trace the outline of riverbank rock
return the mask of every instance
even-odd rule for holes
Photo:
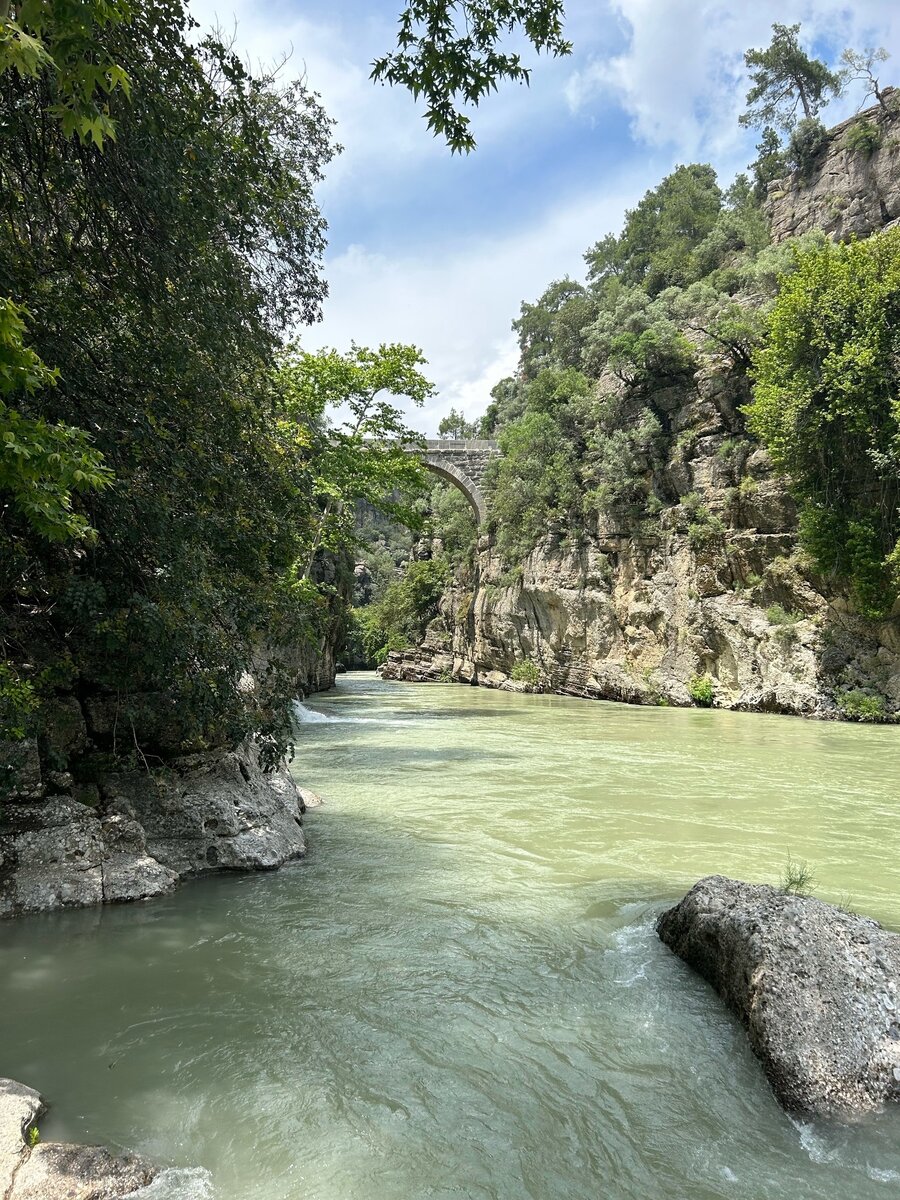
[[[741,1020],[777,1098],[787,1110],[805,1115],[848,1119],[900,1099],[900,935],[885,931],[878,923],[811,898],[786,893],[777,888],[713,876],[699,881],[677,905],[660,915],[656,928],[662,941],[712,985]]]
[[[39,802],[29,799],[5,803],[0,812],[0,917],[72,907],[145,899],[171,891],[181,879],[221,870],[248,871],[275,869],[306,854],[302,823],[303,800],[285,764],[265,773],[252,747],[243,746],[231,751],[219,750],[172,759],[163,769],[106,776],[87,804],[63,794]]]
[[[115,1156],[101,1147],[39,1142],[34,1146],[30,1146],[29,1135],[46,1106],[39,1093],[10,1079],[0,1079],[0,1195],[5,1200],[112,1200],[129,1195],[151,1183],[158,1173],[158,1169],[136,1155]]]

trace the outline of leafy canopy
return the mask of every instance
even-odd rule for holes
[[[133,6],[130,0],[0,0],[0,75],[12,69],[22,78],[47,77],[51,91],[47,114],[59,121],[66,136],[74,135],[101,148],[106,139],[115,138],[115,125],[109,111],[108,98],[117,90],[130,94],[130,78],[123,66],[98,37],[107,28],[130,20]]]
[[[900,230],[889,230],[862,242],[835,245],[827,241],[806,250],[796,250],[796,270],[784,278],[770,318],[768,342],[754,354],[755,396],[746,410],[750,427],[764,441],[777,465],[790,475],[801,504],[801,536],[822,570],[848,579],[863,612],[876,617],[890,610],[900,588]]]
[[[751,69],[752,86],[746,96],[747,109],[739,118],[741,125],[761,129],[768,126],[776,126],[790,133],[796,124],[799,108],[806,120],[811,120],[830,97],[840,94],[842,83],[840,75],[831,71],[823,61],[809,57],[799,45],[800,23],[788,26],[774,22],[772,42],[766,49],[751,49],[745,52],[745,65]]]
[[[443,136],[453,152],[469,152],[476,146],[469,117],[461,110],[464,105],[476,106],[504,80],[528,84],[531,75],[518,54],[502,50],[503,37],[521,31],[538,52],[545,51],[555,56],[570,54],[571,46],[563,37],[563,0],[409,0],[400,15],[396,49],[372,63],[372,78],[378,82],[406,86],[416,98],[423,97],[426,104],[425,120],[435,136]]]
[[[330,349],[314,353],[291,348],[282,359],[276,378],[287,416],[298,423],[300,440],[312,473],[312,492],[322,511],[304,548],[304,574],[309,576],[316,556],[322,549],[337,553],[355,546],[353,503],[361,500],[376,506],[385,515],[411,526],[421,523],[408,498],[424,491],[424,472],[416,455],[409,453],[422,439],[406,424],[402,411],[392,402],[395,397],[406,397],[419,407],[435,390],[418,369],[425,361],[417,347],[384,344],[375,351],[355,345],[346,355]]]

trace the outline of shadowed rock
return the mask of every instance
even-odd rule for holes
[[[848,913],[816,899],[788,894],[776,888],[714,876],[699,881],[676,906],[660,915],[656,928],[662,941],[712,985],[741,1020],[778,1100],[791,1112],[844,1119],[880,1109],[886,1101],[900,1100],[900,937],[883,929],[877,922]]]
[[[156,1168],[137,1156],[129,1154],[117,1156],[100,1147],[58,1143],[40,1143],[31,1147],[29,1133],[46,1106],[37,1091],[9,1079],[0,1079],[0,1195],[5,1200],[114,1200],[125,1197],[150,1184],[158,1172]]]

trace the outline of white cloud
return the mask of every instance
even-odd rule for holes
[[[451,405],[476,417],[488,403],[490,386],[515,366],[515,343],[509,329],[523,299],[535,299],[554,278],[583,274],[582,252],[598,238],[621,227],[624,211],[677,162],[709,158],[726,181],[751,158],[753,141],[736,123],[747,90],[742,58],[745,47],[767,45],[772,21],[802,21],[804,37],[823,41],[835,48],[883,44],[900,60],[900,6],[869,0],[802,0],[787,14],[780,0],[605,0],[569,0],[568,27],[576,48],[572,59],[536,63],[532,89],[505,88],[477,112],[477,158],[447,172],[447,149],[425,130],[419,109],[404,90],[375,87],[368,78],[369,62],[391,43],[400,1],[374,3],[364,19],[338,3],[316,19],[250,0],[192,0],[194,16],[208,27],[218,15],[226,30],[237,20],[237,48],[252,61],[271,61],[293,46],[288,72],[303,74],[339,123],[337,134],[346,151],[331,167],[319,197],[326,216],[351,212],[357,245],[336,247],[325,265],[330,287],[323,324],[300,331],[307,348],[402,341],[421,346],[441,396],[413,420],[430,434]],[[398,230],[397,198],[428,194],[438,164],[451,193],[457,179],[486,180],[484,212],[474,231],[449,213],[432,232],[416,228],[405,204],[407,227]],[[501,186],[505,162],[515,171],[531,145],[553,143],[558,130],[559,145],[535,173],[530,220],[496,234],[489,198]],[[582,155],[580,169],[568,171],[567,150],[576,129],[587,149],[610,136],[623,153],[617,171],[597,180],[591,152]],[[850,97],[827,113],[837,121],[855,106]],[[627,115],[609,109],[611,97]],[[568,183],[555,185],[558,171]]]
[[[452,407],[461,408],[470,419],[485,411],[491,386],[516,367],[515,341],[509,329],[523,299],[536,299],[550,282],[567,274],[583,277],[583,253],[594,241],[621,224],[621,215],[653,180],[643,170],[606,183],[604,190],[564,202],[562,198],[539,221],[501,237],[449,240],[424,252],[389,257],[354,245],[327,262],[330,296],[325,305],[325,322],[301,332],[301,341],[309,350],[325,346],[348,347],[351,340],[370,345],[394,341],[418,344],[430,363],[426,373],[440,388],[440,398],[414,417],[427,433],[433,433],[441,416]]]
[[[623,53],[610,57],[596,55],[569,76],[565,94],[572,112],[582,112],[600,97],[614,97],[630,116],[634,137],[650,145],[672,147],[680,158],[733,156],[747,140],[737,121],[748,88],[742,54],[748,47],[768,45],[772,22],[802,22],[802,40],[822,42],[836,48],[882,44],[896,56],[900,55],[900,13],[882,0],[857,0],[851,11],[843,0],[804,0],[786,14],[782,0],[758,0],[750,5],[737,0],[728,5],[712,0],[610,0],[629,41]],[[836,120],[855,107],[853,96],[832,106],[827,118]]]

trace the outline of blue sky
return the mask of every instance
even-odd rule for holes
[[[893,56],[883,69],[882,82],[900,82],[900,5],[891,0],[859,0],[851,6],[829,0],[805,0],[786,7],[783,0],[727,0],[569,0],[566,27],[575,52],[561,61],[525,55],[533,71],[531,88],[504,87],[472,114],[478,149],[468,157],[454,156],[428,132],[415,101],[403,91],[373,85],[368,78],[371,60],[391,47],[402,0],[283,0],[263,5],[253,0],[189,0],[202,26],[236,27],[237,48],[253,62],[269,62],[290,51],[289,73],[304,75],[335,120],[344,152],[332,165],[318,196],[331,230],[326,268],[330,289],[322,324],[298,331],[307,348],[400,341],[420,346],[440,394],[412,422],[429,435],[451,405],[477,417],[489,401],[489,388],[515,364],[515,339],[509,327],[523,300],[534,300],[554,278],[583,275],[582,253],[607,232],[620,230],[625,211],[679,162],[711,161],[725,184],[754,157],[755,136],[736,124],[747,88],[742,59],[744,48],[768,44],[772,22],[802,22],[802,39],[820,55],[835,58],[843,47],[885,46]],[[852,95],[832,104],[823,116],[828,124],[854,112],[859,99]]]

